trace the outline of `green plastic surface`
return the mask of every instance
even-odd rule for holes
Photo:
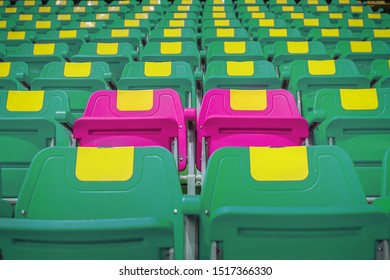
[[[28,89],[30,82],[28,66],[26,63],[22,62],[10,62],[10,68],[9,73],[7,77],[1,77],[0,80],[0,90],[28,90]],[[5,62],[0,62],[1,63],[7,63]]]
[[[359,37],[358,37],[352,33],[349,29],[343,28],[338,29],[339,34],[338,35],[340,36],[323,36],[322,33],[321,28],[312,28],[307,36],[309,40],[318,41],[322,42],[325,46],[328,52],[328,53],[332,55],[335,49],[338,42],[342,40],[348,41],[349,40],[359,40]],[[322,29],[322,30],[326,31],[326,28]]]
[[[233,28],[234,32],[234,36],[232,37],[219,37],[217,36],[217,32],[219,28],[207,28],[202,34],[202,49],[205,49],[211,43],[217,41],[249,41],[250,39],[247,31],[243,28]]]
[[[253,38],[254,40],[258,40],[261,45],[263,46],[267,45],[272,44],[279,41],[306,41],[306,38],[302,36],[302,34],[298,31],[300,30],[290,28],[286,29],[287,31],[286,36],[270,36],[270,28],[259,28],[256,33],[257,34],[253,34]]]
[[[206,63],[209,63],[213,61],[238,61],[261,60],[266,60],[262,49],[259,43],[254,41],[244,41],[241,43],[245,44],[245,53],[226,53],[224,46],[225,42],[219,41],[215,41],[210,44],[207,50]]]
[[[390,86],[390,65],[389,60],[377,59],[379,60],[374,60],[371,65],[371,72],[369,76],[370,80],[371,80],[371,84],[377,88],[389,88]]]

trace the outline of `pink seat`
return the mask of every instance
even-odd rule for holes
[[[90,98],[83,116],[75,121],[73,129],[73,133],[80,146],[98,147],[105,146],[161,146],[172,151],[172,144],[177,137],[178,163],[179,170],[186,169],[187,149],[186,145],[187,141],[186,128],[184,111],[181,104],[180,97],[176,91],[169,89],[160,89],[158,90],[103,90],[93,93]]]
[[[199,170],[201,169],[202,137],[206,139],[207,145],[207,157],[211,156],[212,153],[219,148],[229,146],[241,147],[242,146],[298,146],[302,144],[304,139],[308,137],[308,122],[300,115],[293,96],[288,90],[245,90],[211,89],[205,95],[200,110],[197,125],[197,156],[196,163]]]

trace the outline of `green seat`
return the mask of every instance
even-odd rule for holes
[[[154,42],[184,42],[188,41],[197,43],[197,39],[196,34],[193,29],[187,28],[174,28],[176,29],[168,28],[155,28],[151,33],[148,41],[149,43]]]
[[[62,14],[52,15],[49,17],[48,18],[52,20],[55,20],[59,22],[61,26],[66,25],[67,25],[71,22],[78,21],[80,21],[80,17],[79,14],[73,13],[69,13],[71,14]]]
[[[120,5],[114,6],[116,5],[110,5],[106,6],[102,6],[96,10],[96,13],[103,13],[115,14],[119,16],[120,18],[124,18],[125,15],[131,11],[131,10],[130,6]]]
[[[244,8],[246,9],[241,9],[241,13],[239,10],[238,17],[244,24],[245,24],[252,19],[260,19],[275,18],[275,14],[271,12],[269,12],[268,8],[265,6],[259,6],[261,7],[255,6],[248,6]]]
[[[206,0],[204,4],[205,8],[207,6],[233,6],[233,0]]]
[[[0,31],[6,31],[13,30],[15,26],[15,22],[11,20],[1,20],[0,18]]]
[[[124,6],[129,8],[132,9],[137,5],[139,5],[139,1],[135,0],[114,0],[107,6]]]
[[[307,6],[307,10],[308,9],[313,6],[319,6],[328,5],[327,0],[300,0],[298,5]]]
[[[152,29],[155,27],[159,20],[157,13],[149,12],[139,12],[137,13],[130,13],[126,14],[125,18],[123,19],[128,20],[148,20],[150,23]]]
[[[382,26],[381,24],[382,29],[389,29],[390,27],[390,19],[387,19],[382,21]]]
[[[275,19],[272,18],[268,19],[251,19],[246,26],[248,29],[250,35],[256,40],[259,38],[257,34],[260,29],[266,28],[271,29],[269,28],[276,29],[285,29],[287,26],[286,22],[282,19]],[[286,32],[280,31],[281,33],[285,33]]]
[[[139,30],[141,33],[141,40],[146,40],[146,39],[149,34],[151,30],[151,25],[149,21],[144,19],[138,19],[130,20],[132,19],[129,19],[125,20],[117,20],[108,26],[109,29],[122,29]]]
[[[11,7],[0,7],[0,15],[2,15],[2,18],[5,19],[6,19],[19,14],[22,13],[23,9],[23,7],[9,6]]]
[[[302,35],[306,37],[308,35],[309,31],[313,29],[314,28],[332,28],[333,26],[329,20],[324,18],[314,18],[312,19],[296,19],[291,23],[290,27],[298,29]]]
[[[182,28],[189,28],[193,30],[196,33],[198,29],[197,22],[193,20],[187,19],[176,19],[172,20],[162,19],[158,24],[157,28],[175,28],[173,29]]]
[[[294,20],[299,19],[312,19],[318,17],[311,13],[305,12],[294,12],[288,13],[290,12],[286,12],[280,15],[280,16],[289,26]]]
[[[364,18],[373,20],[377,25],[379,27],[387,28],[384,26],[382,26],[382,23],[386,21],[390,20],[390,15],[386,13],[373,12],[371,13],[364,13],[360,14],[359,18]]]
[[[88,22],[95,22],[93,21],[99,22],[103,22],[107,25],[113,23],[114,20],[122,19],[121,18],[118,14],[114,13],[97,13],[95,14],[89,14],[85,16],[80,20]]]
[[[215,19],[217,20],[211,19],[210,20],[206,20],[202,22],[202,34],[206,29],[211,28],[238,28],[242,27],[242,26],[241,22],[237,19]]]
[[[356,18],[362,14],[372,13],[373,11],[371,7],[370,6],[362,5],[346,5],[348,6],[344,6],[342,9],[345,13],[349,13],[356,17]]]
[[[158,18],[161,18],[164,13],[165,13],[165,9],[163,6],[159,5],[141,5],[139,6],[135,6],[132,12],[137,13],[153,13],[157,14]]]
[[[340,41],[337,45],[334,54],[334,58],[344,58],[352,60],[356,65],[360,73],[361,74],[367,76],[371,73],[371,64],[373,60],[378,59],[390,59],[390,48],[385,42],[381,41]]]
[[[87,30],[80,30],[74,29],[76,30],[59,30],[61,31],[55,30],[49,31],[48,33],[39,35],[37,39],[37,43],[66,43],[69,47],[69,55],[72,56],[78,53],[81,46],[89,37]]]
[[[78,22],[72,21],[67,24],[68,25],[61,26],[61,29],[64,30],[85,30],[89,33],[87,34],[94,34],[98,32],[102,29],[106,27],[106,25],[104,22],[100,21],[80,21]]]
[[[236,0],[235,3],[236,7],[238,8],[242,6],[263,6],[265,5],[265,1],[263,0]]]
[[[361,36],[363,40],[375,41],[378,40],[386,42],[388,44],[390,44],[390,30],[388,29],[367,29],[362,31]]]
[[[343,28],[347,28],[353,32],[354,34],[359,35],[365,29],[374,29],[376,26],[375,22],[373,20],[367,19],[340,19],[338,23],[338,27]]]
[[[295,0],[271,0],[267,1],[267,6],[271,7],[270,8],[274,6],[278,6],[282,5],[289,6],[295,6],[296,4]]]
[[[172,20],[179,19],[177,20],[184,19],[192,20],[196,22],[198,21],[198,14],[193,12],[167,12],[163,17],[163,19]]]
[[[95,9],[99,8],[99,7],[107,5],[105,1],[92,0],[94,1],[88,0],[80,0],[78,4],[79,7],[93,7]]]
[[[129,62],[133,61],[132,57],[133,47],[128,43],[84,43],[81,47],[79,54],[73,56],[71,59],[72,62],[95,62],[102,61],[106,62],[109,66],[111,71],[114,75],[116,80],[120,78],[125,65]]]
[[[211,43],[208,48],[206,58],[206,65],[213,61],[233,61],[266,60],[262,49],[258,42],[251,41],[231,42],[227,42],[217,41]]]
[[[22,7],[27,8],[35,6],[40,6],[42,5],[42,1],[40,0],[22,0],[20,1],[16,1],[15,6],[18,7]]]
[[[55,43],[41,44],[39,43],[35,44],[27,43],[19,46],[14,54],[6,56],[6,61],[17,62],[25,62],[28,66],[29,72],[28,74],[30,79],[32,80],[39,77],[45,65],[50,62],[56,61],[60,62],[63,61],[63,62],[70,58],[69,55],[69,50],[68,46],[64,43]]]
[[[308,5],[306,9],[306,11],[316,15],[320,15],[324,13],[342,13],[342,10],[337,7],[332,5],[328,5],[325,0],[325,3],[323,3],[320,5]]]
[[[347,6],[353,5],[357,5],[361,4],[357,1],[359,0],[332,0],[331,3],[331,5],[334,5],[341,8]]]
[[[338,29],[334,28],[335,29],[317,28],[312,28],[307,36],[308,40],[317,41],[319,41],[323,43],[328,52],[328,53],[332,55],[335,49],[338,42],[342,40],[348,41],[349,40],[357,40],[360,38],[355,35],[348,29],[342,28]]]
[[[1,31],[0,29],[0,43],[5,45],[7,52],[8,56],[14,54],[19,45],[23,44],[24,43],[30,43],[36,40],[36,33],[33,31]]]
[[[390,60],[377,59],[372,62],[371,68],[371,72],[369,76],[369,77],[371,81],[371,87],[375,86],[377,88],[390,88]]]
[[[223,19],[236,19],[236,16],[234,12],[210,12],[208,13],[203,13],[202,17],[202,21],[208,20]]]
[[[202,7],[197,5],[191,4],[181,4],[177,5],[173,4],[170,8],[169,6],[168,12],[173,13],[194,13],[198,15],[200,15],[202,11]]]
[[[329,12],[322,12],[324,13],[319,13],[319,18],[323,18],[327,19],[336,27],[339,21],[339,20],[344,19],[344,20],[351,19],[353,18],[352,14],[339,12],[333,12],[327,13]],[[332,7],[331,5],[330,7]]]
[[[112,259],[184,259],[184,220],[181,190],[174,158],[167,150],[159,147],[80,148],[68,147],[54,147],[41,152],[34,160],[16,208],[15,219],[0,219],[0,247],[4,259],[99,259],[103,260]]]
[[[381,196],[384,197],[390,197],[390,154],[390,150],[387,150],[385,153],[383,160],[382,176],[382,181]],[[387,204],[387,208],[390,205],[390,204]]]
[[[28,90],[30,86],[30,79],[27,73],[29,73],[27,64],[23,62],[0,62],[0,90]]]
[[[385,210],[377,206],[367,204],[361,185],[348,155],[340,148],[328,146],[303,146],[280,148],[259,147],[241,148],[223,148],[216,151],[210,159],[202,191],[200,217],[200,259],[207,259],[294,259],[347,259],[375,259],[378,242],[388,239],[390,229],[388,216]]]
[[[271,6],[269,10],[279,16],[284,14],[287,13],[303,13],[304,11],[304,10],[301,6],[295,5],[278,5],[274,6]]]
[[[75,13],[79,15],[81,17],[88,14],[94,13],[94,9],[93,7],[83,6],[67,6],[59,10],[59,13],[69,14]]]
[[[167,0],[143,0],[142,3],[142,5],[156,5],[161,6],[165,8],[167,8],[170,4],[171,3]],[[133,2],[132,0],[131,2]]]
[[[7,19],[8,23],[9,24],[13,24],[13,26],[12,30],[15,30],[16,26],[22,26],[26,23],[35,24],[36,21],[41,20],[41,16],[38,14],[28,14],[22,13],[24,14],[16,14],[11,16]]]
[[[243,28],[209,28],[205,30],[204,31],[202,35],[202,49],[206,49],[208,45],[212,42],[219,41],[250,41],[249,36],[247,31]]]
[[[194,6],[196,6],[200,8],[202,7],[201,1],[199,0],[175,0],[172,4],[172,6],[185,5],[191,5],[191,7]]]
[[[1,2],[0,3],[0,7],[6,7],[10,6],[10,1],[6,0]]]
[[[118,83],[118,89],[126,90],[129,89],[158,89],[171,88],[175,90],[179,93],[183,107],[195,107],[196,103],[196,89],[193,71],[188,63],[183,61],[175,61],[173,62],[131,62],[126,65],[121,78]]]
[[[22,25],[15,28],[18,31],[34,31],[38,36],[41,34],[45,34],[50,31],[53,30],[58,30],[60,27],[60,23],[56,21],[42,20],[38,20],[34,22],[26,22]]]
[[[50,6],[44,5],[46,6],[37,6],[25,7],[23,11],[23,13],[32,14],[38,14],[43,18],[50,16],[51,14],[55,14],[58,13],[59,8],[55,6]]]
[[[184,42],[149,42],[145,47],[141,55],[141,61],[161,62],[168,61],[185,61],[190,64],[191,68],[195,71],[200,71],[200,58],[198,48],[196,42],[190,42],[186,41]]]
[[[208,90],[216,88],[231,89],[275,89],[281,87],[281,83],[276,73],[275,68],[270,62],[264,60],[262,61],[213,61],[208,64],[204,79],[204,92],[206,93]]]
[[[100,61],[98,62],[84,62],[80,63],[62,62],[51,62],[46,64],[39,78],[33,79],[31,86],[32,90],[43,90],[60,89],[65,91],[69,99],[70,108],[72,115],[76,118],[81,116],[86,106],[90,95],[97,90],[107,90],[116,88],[116,82],[115,78],[110,71],[107,63]]]
[[[253,37],[256,41],[257,39],[261,45],[264,46],[280,41],[306,41],[306,38],[302,36],[299,30],[290,28],[261,28],[257,30],[256,35],[255,33]]]
[[[110,43],[129,43],[132,47],[132,57],[138,58],[141,51],[143,47],[142,42],[142,35],[140,30],[136,29],[103,29],[90,37],[92,37],[91,42]]]
[[[32,160],[38,152],[47,147],[55,145],[62,146],[69,146],[70,142],[70,134],[60,124],[55,121],[56,111],[69,112],[69,107],[67,97],[63,91],[56,90],[54,91],[0,91],[0,143],[3,148],[0,151],[0,171],[2,175],[0,182],[0,198],[13,199],[17,198],[26,175]]]
[[[230,14],[235,12],[234,7],[230,5],[208,5],[210,6],[205,6],[203,9],[203,15],[207,14],[218,13],[223,13]]]
[[[369,88],[370,84],[368,78],[360,74],[355,64],[351,60],[345,59],[339,59],[337,60],[295,60],[290,65],[289,71],[281,74],[282,81],[286,84],[288,82],[288,88],[294,95],[304,117],[313,110],[315,94],[319,90],[325,88],[349,88],[353,89],[360,88]]]
[[[323,145],[332,144],[342,148],[347,152],[353,161],[365,191],[366,196],[373,197],[380,197],[381,184],[382,160],[386,150],[390,148],[390,135],[388,132],[390,129],[390,89],[369,89],[320,89],[315,96],[315,101],[313,111],[307,115],[309,122],[315,124],[313,135],[315,145]]]
[[[63,8],[69,6],[74,6],[74,1],[72,0],[48,0],[46,5],[49,6],[56,6],[60,8]]]

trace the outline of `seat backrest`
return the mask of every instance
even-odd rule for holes
[[[265,60],[264,54],[260,44],[258,42],[250,41],[240,41],[236,42],[220,41],[215,41],[210,44],[207,51],[206,64],[216,60],[231,61],[238,61],[261,60]]]
[[[28,90],[29,86],[28,79],[28,73],[29,73],[27,64],[23,62],[0,62],[0,89],[5,90]]]

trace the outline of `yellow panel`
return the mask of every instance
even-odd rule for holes
[[[4,1],[0,1],[0,6],[3,6],[4,5]]]
[[[161,42],[160,44],[160,48],[161,54],[167,54],[165,55],[174,54],[180,54],[182,51],[182,43],[180,42]]]
[[[64,72],[64,76],[67,77],[89,77],[91,72],[91,62],[85,62],[77,63],[65,62]]]
[[[120,7],[118,6],[110,6],[109,8],[108,6],[108,11],[111,12],[119,12],[120,11]]]
[[[256,4],[256,0],[245,0],[245,4]]]
[[[340,89],[340,94],[341,104],[344,110],[374,110],[378,108],[378,103],[377,90],[374,88],[370,89]]]
[[[67,21],[71,20],[71,14],[59,14],[57,18],[58,20],[63,21]]]
[[[34,6],[35,5],[35,1],[33,0],[29,1],[29,0],[25,1],[24,2],[24,6]]]
[[[304,22],[304,26],[319,26],[319,19],[305,19],[303,20]]]
[[[213,12],[225,12],[225,7],[223,6],[213,6],[212,9]]]
[[[321,35],[324,37],[339,37],[339,29],[321,29]]]
[[[294,6],[283,6],[282,9],[283,12],[294,12]]]
[[[83,7],[75,6],[73,9],[74,12],[79,13],[85,13],[86,9],[87,8]]]
[[[38,91],[14,91],[10,90],[8,93],[8,97],[6,105],[6,109],[11,112],[37,112],[41,110],[43,106],[44,98],[44,90]]]
[[[59,38],[63,39],[68,38],[76,38],[77,36],[77,30],[60,30],[59,34]]]
[[[316,8],[317,12],[328,12],[329,11],[329,7],[327,6],[317,6]]]
[[[161,1],[159,0],[150,0],[150,4],[155,5],[160,5],[161,3]]]
[[[259,12],[260,8],[261,7],[255,6],[248,6],[247,9],[248,12]]]
[[[119,111],[150,111],[153,107],[154,99],[153,90],[117,90],[117,101],[116,106]]]
[[[227,54],[244,54],[246,51],[246,43],[244,42],[224,42],[224,52]]]
[[[36,21],[36,23],[35,27],[38,28],[46,29],[51,28],[51,21]]]
[[[33,15],[31,14],[23,14],[19,15],[19,20],[22,21],[32,21],[33,19]]]
[[[87,4],[89,6],[97,6],[98,5],[98,1],[88,1]]]
[[[9,7],[5,8],[5,13],[17,13],[17,8],[15,7]]]
[[[266,15],[265,16],[265,12],[252,12],[251,16],[253,20],[254,19],[264,19]]]
[[[51,11],[51,7],[39,7],[39,13],[50,13]]]
[[[66,0],[57,0],[55,3],[56,6],[66,6],[67,2]]]
[[[186,19],[188,18],[188,14],[184,13],[174,13],[173,17],[175,18],[173,19]]]
[[[187,5],[183,6],[184,5],[179,5],[178,7],[177,5],[177,10],[180,11],[190,11],[190,6]]]
[[[269,36],[272,37],[287,37],[288,35],[287,29],[269,29]]]
[[[226,13],[218,12],[214,12],[212,15],[213,18],[226,18]]]
[[[362,13],[363,11],[363,7],[361,6],[351,6],[351,11],[354,13]]]
[[[288,53],[293,54],[305,54],[309,52],[309,47],[308,42],[287,42],[287,45]]]
[[[217,27],[223,27],[230,26],[230,20],[214,20],[214,25]]]
[[[222,28],[217,28],[216,31],[216,36],[219,37],[234,37],[234,29],[232,28],[220,29]]]
[[[88,21],[86,22],[80,22],[80,28],[92,28],[96,27],[96,22],[92,21]]]
[[[258,147],[249,147],[250,168],[250,172],[253,179],[257,181],[300,181],[304,180],[308,177],[309,173],[307,152],[307,148],[303,145],[298,147],[286,147],[280,148]]]
[[[225,3],[225,1],[223,0],[214,0],[214,4],[221,5]]]
[[[169,20],[169,26],[172,27],[184,27],[185,25],[185,21],[183,20]]]
[[[318,0],[308,0],[307,3],[311,5],[318,5]]]
[[[302,19],[304,18],[304,14],[302,13],[292,13],[290,15],[292,20],[293,19]]]
[[[33,49],[33,54],[36,55],[53,55],[55,50],[55,44],[53,43],[47,44],[43,44],[35,43]]]
[[[9,76],[11,64],[10,62],[0,62],[0,78],[4,78]]]
[[[182,2],[181,3],[186,5],[190,5],[194,3],[193,2],[192,0],[182,0]]]
[[[96,14],[96,20],[108,20],[110,19],[110,15],[107,13],[98,13],[100,14]]]
[[[254,62],[252,61],[245,61],[241,62],[231,61],[227,61],[227,72],[228,76],[252,76],[254,73]]]
[[[310,75],[334,75],[336,72],[335,60],[308,60],[308,70]]]
[[[6,28],[7,24],[7,21],[2,20],[1,22],[0,20],[0,28]]]
[[[129,35],[130,31],[125,29],[112,29],[111,32],[111,37],[129,37]]]
[[[172,63],[170,62],[145,62],[144,71],[145,76],[150,77],[167,77],[171,75],[172,69]]]
[[[164,37],[181,37],[182,35],[182,29],[176,28],[172,29],[164,29],[163,32]]]
[[[124,26],[127,27],[139,27],[140,25],[140,21],[138,20],[128,20],[128,19],[124,21]]]
[[[363,20],[361,19],[348,19],[348,26],[353,27],[363,27]]]
[[[233,90],[233,88],[230,92],[230,106],[232,110],[245,111],[261,111],[266,109],[267,105],[267,97],[266,90]]]
[[[389,38],[390,36],[390,29],[382,29],[384,30],[379,29],[375,29],[373,30],[374,34],[374,37],[377,38]]]
[[[116,55],[118,52],[118,43],[97,43],[97,54],[100,55]]]
[[[155,10],[155,7],[153,6],[142,6],[142,11],[145,12],[150,12]]]
[[[99,148],[89,147],[78,147],[76,160],[75,175],[80,181],[127,181],[132,177],[134,165],[134,147]]]
[[[276,3],[279,4],[287,4],[287,0],[276,0]]]
[[[135,15],[135,19],[148,19],[149,17],[148,13],[136,13]]]
[[[259,26],[262,27],[273,27],[275,26],[274,19],[262,19],[260,20],[259,21]]]
[[[25,38],[26,32],[24,31],[9,31],[8,34],[7,39],[10,40],[24,40]]]
[[[130,4],[130,1],[128,0],[119,0],[119,4],[122,5]]]
[[[343,14],[341,13],[330,13],[329,16],[330,19],[341,19],[343,18]]]
[[[381,17],[382,19],[381,14],[377,13],[378,14],[373,13],[369,13],[368,16],[369,19],[381,19]]]
[[[371,41],[351,41],[350,43],[351,51],[354,52],[358,52],[371,53],[372,51],[372,45]]]
[[[350,1],[348,0],[339,0],[339,4],[350,4]]]

